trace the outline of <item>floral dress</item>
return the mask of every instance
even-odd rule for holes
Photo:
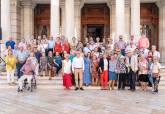
[[[91,63],[91,67],[92,77],[97,78],[98,78],[98,61],[96,60],[92,60]]]

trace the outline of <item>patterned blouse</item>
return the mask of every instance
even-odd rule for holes
[[[127,73],[127,68],[126,64],[122,62],[119,60],[117,63],[117,68],[118,66],[117,70],[118,68],[118,73]]]
[[[142,60],[144,61],[139,61],[139,65],[138,63],[139,69],[139,74],[147,74],[148,72],[148,63],[146,59]]]

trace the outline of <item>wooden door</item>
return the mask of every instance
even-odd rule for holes
[[[40,34],[40,36],[44,35],[48,36],[50,33],[50,4],[38,4],[34,10],[34,31],[35,37],[39,36]]]
[[[158,32],[159,22],[159,10],[156,4],[154,3],[143,3],[142,2],[140,11],[141,21],[141,32],[145,33],[146,35],[149,39],[150,43],[150,48],[153,45],[157,45],[155,46],[159,47],[159,36]]]
[[[34,34],[36,37],[40,35],[40,36],[44,35],[49,36],[50,34],[50,4],[37,4],[37,5],[34,10]],[[59,17],[60,27],[62,24],[62,20],[61,22],[62,18],[62,12],[60,8],[60,19]]]
[[[110,10],[108,6],[106,5],[108,4],[85,4],[81,11],[81,40],[83,41],[86,36],[87,38],[88,33],[87,32],[88,29],[87,29],[89,25],[95,26],[97,30],[98,24],[99,26],[103,25],[102,30],[103,34],[102,38],[108,38],[110,35]]]

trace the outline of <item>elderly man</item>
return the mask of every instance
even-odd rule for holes
[[[83,78],[84,64],[84,60],[82,56],[81,57],[81,52],[79,51],[77,51],[76,57],[73,58],[72,67],[72,71],[74,72],[75,78],[76,86],[75,90],[77,91],[78,89],[83,90],[84,90],[82,86],[83,86]]]
[[[152,45],[151,52],[152,50],[153,56],[154,57],[158,58],[159,61],[160,59],[160,52],[158,51],[157,50],[155,45]]]
[[[133,51],[130,47],[128,50],[127,48],[126,55],[126,64],[128,68],[128,72],[129,80],[130,89],[131,91],[135,91],[135,87],[136,77],[136,73],[138,69],[138,63],[137,56],[133,55]]]
[[[9,37],[9,38],[8,42],[7,40],[5,44],[6,48],[9,46],[11,46],[12,49],[14,49],[15,43],[12,39],[12,37]]]
[[[20,78],[21,74],[20,70],[24,64],[28,56],[27,50],[26,52],[23,47],[22,45],[20,48],[19,46],[19,50],[18,50],[16,55],[17,59],[17,66],[16,64],[17,68],[17,74],[18,72],[17,76],[18,74],[18,80]]]
[[[119,37],[119,41],[115,43],[115,47],[116,45],[120,50],[122,55],[125,55],[125,51],[127,43],[126,45],[126,43],[123,39],[123,36],[121,34]]]

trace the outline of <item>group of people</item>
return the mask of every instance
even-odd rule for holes
[[[137,82],[139,82],[142,91],[146,91],[149,84],[150,84],[152,88],[152,92],[158,92],[158,85],[160,80],[160,76],[161,64],[159,63],[160,59],[160,54],[157,50],[155,45],[150,46],[148,39],[143,33],[138,42],[135,42],[134,36],[130,36],[130,38],[127,42],[124,40],[122,35],[119,36],[119,40],[116,42],[109,38],[101,42],[99,37],[95,38],[90,37],[86,38],[84,42],[79,41],[76,46],[71,46],[69,42],[63,37],[58,37],[54,39],[53,37],[48,38],[44,35],[42,39],[39,36],[38,39],[32,39],[27,43],[24,39],[16,45],[10,36],[9,39],[6,43],[6,50],[4,51],[6,66],[7,76],[7,80],[9,84],[14,83],[14,74],[18,77],[19,88],[22,89],[23,81],[24,79],[28,79],[29,85],[33,75],[34,76],[46,76],[47,73],[50,81],[55,74],[57,76],[62,73],[64,89],[70,89],[71,85],[75,85],[75,90],[84,90],[83,86],[101,86],[101,90],[108,90],[106,89],[114,90],[116,84],[119,91],[120,90],[124,90],[126,86],[129,86],[129,90],[133,91],[137,90],[136,89]],[[151,50],[148,48],[151,47]]]

